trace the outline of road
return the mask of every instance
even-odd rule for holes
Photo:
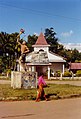
[[[46,83],[55,84],[68,84],[77,86],[81,86],[81,80],[76,81],[78,80],[76,80],[72,81],[74,80],[70,81],[72,80],[68,81],[60,80],[56,81],[52,80],[53,81],[49,80],[51,81],[46,81]]]
[[[73,99],[68,99],[60,100],[44,101],[37,102],[33,101],[22,101],[6,102],[0,102],[0,119],[81,119],[81,98],[77,98]]]
[[[0,80],[0,84],[10,84],[12,82],[9,80]]]
[[[56,81],[52,80],[53,81],[49,80],[48,81],[46,80],[47,85],[48,83],[53,84],[68,84],[72,85],[81,86],[81,80],[75,81],[77,80],[72,81],[74,80],[70,81],[72,80],[69,81],[65,81],[61,80]],[[11,84],[11,81],[9,80],[0,80],[0,84]]]

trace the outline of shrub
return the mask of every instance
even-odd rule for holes
[[[76,72],[76,76],[80,77],[81,75],[81,70],[79,70]]]
[[[60,77],[61,73],[61,71],[59,70],[57,70],[54,75],[56,77]]]
[[[65,71],[63,75],[63,77],[71,77],[72,75],[72,73],[68,71]]]

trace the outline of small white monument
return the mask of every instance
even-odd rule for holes
[[[12,71],[11,74],[11,87],[15,88],[13,89],[18,88],[25,88],[23,89],[36,88],[37,86],[37,73],[35,72],[22,72],[16,71]]]

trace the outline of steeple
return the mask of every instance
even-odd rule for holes
[[[47,52],[48,52],[49,48],[50,45],[48,44],[42,32],[41,32],[39,36],[38,37],[37,41],[36,42],[34,46],[33,44],[34,50],[35,51],[43,50]]]
[[[47,42],[42,32],[41,32],[39,36],[38,37],[37,41],[36,42],[34,46],[33,44],[33,47],[38,46],[50,46]]]

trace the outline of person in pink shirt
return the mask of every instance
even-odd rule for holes
[[[46,83],[43,77],[43,75],[42,73],[39,77],[38,81],[38,85],[42,84],[45,85],[46,85]]]
[[[44,98],[47,102],[47,99],[44,91],[44,87],[46,87],[47,86],[45,81],[43,77],[43,73],[41,73],[38,79],[38,85],[37,96],[36,101],[41,101],[39,100]]]

